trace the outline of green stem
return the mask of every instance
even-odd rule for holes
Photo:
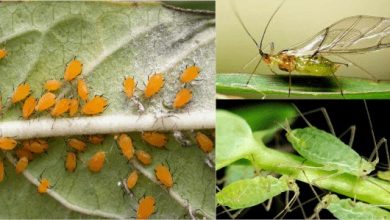
[[[390,183],[373,177],[365,177],[359,178],[349,174],[343,174],[327,177],[335,172],[333,171],[326,171],[315,168],[309,168],[309,166],[319,166],[307,161],[303,158],[292,154],[278,151],[267,147],[262,143],[258,141],[257,146],[248,159],[251,159],[256,167],[281,174],[288,175],[300,181],[313,184],[313,180],[318,187],[353,198],[372,204],[382,205],[386,205],[390,204]],[[384,208],[390,209],[389,205]]]

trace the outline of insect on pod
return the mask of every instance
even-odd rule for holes
[[[69,146],[78,151],[81,152],[85,151],[86,146],[86,142],[85,144],[84,142],[80,140],[75,138],[72,138],[67,141],[68,146]]]
[[[275,66],[280,70],[288,73],[289,79],[289,87],[288,91],[289,97],[291,92],[292,77],[292,73],[295,72],[299,75],[318,77],[333,77],[337,84],[341,95],[344,96],[344,92],[338,79],[335,74],[338,69],[343,65],[348,67],[348,64],[352,64],[369,76],[372,80],[377,81],[376,77],[357,64],[344,57],[344,55],[362,53],[379,50],[390,47],[390,44],[385,40],[389,35],[388,29],[390,18],[360,15],[344,18],[336,22],[325,28],[311,38],[297,45],[281,51],[275,54],[273,44],[271,44],[271,53],[265,53],[263,49],[263,41],[269,25],[276,14],[281,7],[284,0],[275,11],[267,22],[260,40],[256,40],[244,24],[237,11],[234,10],[235,15],[246,33],[255,44],[260,57],[246,84],[247,86],[262,60],[269,67],[272,73],[279,75],[271,68]],[[325,57],[325,55],[333,55],[345,61],[346,63],[335,62]]]
[[[79,75],[81,74],[83,64],[78,60],[77,60],[74,58],[67,66],[64,75],[64,80],[68,81],[72,81],[74,79]]]
[[[12,96],[12,103],[14,104],[25,99],[30,94],[31,90],[30,85],[27,83],[21,83],[15,90]]]
[[[78,79],[77,84],[77,91],[79,96],[82,100],[87,101],[89,92],[88,93],[88,88],[86,83],[84,79]]]
[[[102,113],[105,109],[108,104],[106,99],[102,96],[96,96],[93,98],[84,105],[82,109],[82,113],[86,115],[94,115]]]
[[[105,139],[103,135],[89,135],[88,137],[88,141],[93,144],[98,145],[96,144],[101,144],[104,140]]]
[[[127,179],[127,187],[129,190],[133,189],[136,184],[138,180],[138,174],[136,170],[132,171],[134,172],[131,172]]]
[[[50,183],[48,179],[44,178],[43,178],[39,180],[38,191],[38,192],[42,194],[47,193],[47,190],[50,189],[51,185],[50,187]]]
[[[6,49],[2,48],[4,49],[0,49],[0,60],[1,60],[6,57],[8,53]]]
[[[40,98],[37,105],[36,106],[35,110],[39,112],[40,112],[44,111],[48,109],[54,105],[55,105],[56,101],[55,99],[56,97],[55,93],[47,92]]]
[[[46,91],[51,92],[52,92],[56,91],[61,88],[62,84],[62,82],[61,81],[52,79],[53,80],[47,80],[44,84],[44,86],[43,86]]]
[[[155,95],[160,91],[164,84],[164,77],[162,73],[154,73],[148,77],[148,80],[144,93],[145,98],[150,98]]]
[[[54,117],[58,117],[69,111],[70,106],[70,102],[71,100],[67,98],[62,98],[64,99],[57,100],[55,105],[51,112],[51,115]]]
[[[16,147],[17,143],[17,141],[11,138],[1,137],[0,138],[0,149],[3,150],[12,150]]]
[[[88,162],[88,167],[90,171],[95,173],[100,172],[103,167],[105,160],[105,152],[101,151],[98,151],[98,152],[94,154]]]
[[[200,147],[203,152],[208,153],[212,151],[214,147],[214,142],[206,135],[201,132],[197,132],[195,138],[197,142],[199,147]]]
[[[330,211],[337,219],[390,219],[390,213],[387,211],[376,206],[360,202],[355,202],[350,199],[341,199],[337,196],[333,194],[330,194],[323,197],[319,204],[315,207],[315,213],[309,218],[312,219],[316,216],[319,217],[319,214],[322,209],[326,209]]]
[[[27,168],[28,164],[28,159],[27,157],[23,157],[19,159],[16,165],[16,173],[19,174],[21,173]]]
[[[22,115],[24,119],[28,119],[32,114],[34,112],[37,101],[34,96],[31,95],[25,100],[22,109]]]
[[[78,111],[79,105],[79,100],[76,98],[74,98],[70,100],[69,107],[69,116],[72,117],[76,115]]]
[[[33,156],[32,152],[30,152],[27,148],[23,147],[24,148],[20,148],[16,150],[16,154],[19,159],[22,159],[20,158],[25,157],[30,161],[32,160],[34,156]]]
[[[65,163],[65,167],[68,172],[74,172],[77,166],[77,157],[75,153],[73,152],[68,152],[67,155]]]
[[[200,68],[195,65],[191,65],[193,66],[186,67],[186,68],[182,73],[180,76],[180,82],[183,83],[189,83],[193,81],[193,80],[197,78],[200,72]]]
[[[137,211],[137,219],[148,219],[155,211],[155,201],[154,197],[150,196],[146,196],[140,199],[139,203]]]
[[[127,98],[132,98],[134,94],[137,84],[134,78],[132,77],[127,76],[127,78],[126,76],[123,82],[123,90]]]
[[[144,141],[153,146],[159,148],[164,148],[168,141],[168,137],[163,133],[155,132],[156,131],[153,131],[149,132],[142,132],[141,136]]]
[[[47,142],[48,141],[46,141],[42,139],[37,139],[33,140],[27,140],[23,141],[23,148],[24,148],[31,152],[38,154],[40,154],[46,151],[48,151],[47,150],[49,146]]]
[[[173,186],[173,180],[172,176],[168,167],[163,164],[160,164],[155,167],[155,173],[157,180],[165,186],[165,187],[170,188]]]
[[[186,88],[183,88],[177,93],[175,98],[172,104],[172,108],[174,109],[178,109],[183,108],[191,101],[192,97],[192,91]]]
[[[125,156],[127,160],[129,160],[133,157],[134,153],[134,149],[132,139],[126,134],[120,134],[117,140],[117,142],[121,150],[123,155]]]
[[[151,164],[152,160],[152,156],[148,153],[142,150],[137,150],[135,153],[137,158],[143,165],[147,165]]]
[[[4,169],[4,163],[2,159],[0,161],[0,181],[1,183],[4,179],[5,170]]]

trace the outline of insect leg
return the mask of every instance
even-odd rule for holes
[[[351,148],[352,146],[354,141],[355,135],[356,127],[357,126],[353,125],[351,126],[345,131],[340,135],[337,137],[340,139],[346,134],[349,132],[351,133],[350,135],[350,139],[348,144]]]
[[[340,90],[341,95],[344,97],[343,91],[341,85],[339,81],[333,72],[332,74],[335,79],[338,86]]]
[[[247,85],[248,85],[252,77],[260,64],[263,58],[262,56],[261,58],[256,65],[253,71],[252,71],[250,76],[246,84]]]
[[[289,72],[289,84],[288,97],[290,97],[291,89],[291,72]]]

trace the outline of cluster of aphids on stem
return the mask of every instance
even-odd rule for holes
[[[30,83],[23,82],[15,89],[10,99],[14,105],[22,102],[22,117],[27,120],[35,113],[49,112],[53,118],[62,117],[67,113],[69,117],[77,116],[79,110],[80,102],[82,102],[81,113],[88,116],[102,114],[108,105],[108,101],[103,95],[96,95],[90,99],[88,86],[85,80],[78,76],[82,73],[83,63],[75,58],[66,66],[63,80],[52,79],[45,82],[43,86],[45,93],[37,100],[31,93]],[[26,169],[30,161],[39,155],[46,152],[49,147],[48,141],[43,139],[35,139],[23,140],[20,144],[15,139],[7,137],[0,137],[0,149],[8,152],[13,151],[18,159],[16,163],[16,173],[20,174]],[[78,154],[87,151],[87,142],[96,145],[103,143],[106,135],[91,135],[83,137],[72,137],[64,141],[69,148],[65,160],[65,171],[72,173],[76,171],[78,160]],[[186,86],[197,78],[200,72],[199,67],[192,65],[184,69],[180,76],[180,81],[183,86],[178,92],[170,105],[164,104],[164,107],[174,110],[183,109],[192,100],[192,91]],[[145,150],[135,149],[131,136],[125,133],[113,135],[117,145],[125,159],[129,161],[135,157],[144,167],[152,164],[152,155]],[[182,131],[174,131],[173,136],[180,145],[187,146],[195,142],[204,153],[208,154],[213,150],[214,146],[213,138],[201,131],[186,133]],[[149,75],[143,94],[143,99],[148,100],[160,92],[164,85],[164,76],[161,72]],[[141,135],[142,140],[148,145],[158,149],[165,149],[168,142],[168,135],[162,132],[152,131],[143,131]],[[163,187],[169,190],[174,184],[174,179],[168,165],[164,163],[160,163],[155,166],[155,179]],[[123,82],[123,91],[127,98],[133,101],[138,107],[138,112],[142,114],[145,110],[140,100],[135,94],[137,83],[133,77],[127,76]],[[141,198],[136,213],[138,219],[144,219],[150,217],[155,211],[155,198],[149,195]],[[103,169],[106,158],[106,152],[100,150],[90,157],[85,166],[93,173],[98,173]],[[132,190],[136,187],[139,174],[137,170],[133,169],[127,178],[120,183],[126,193],[133,196]],[[57,98],[56,94],[67,83],[71,83],[77,79],[77,97]],[[45,193],[53,186],[47,178],[42,178],[43,171],[39,179],[38,192]],[[0,160],[0,183],[4,178],[4,167],[3,160]],[[0,52],[0,59],[5,58],[8,52],[3,48]],[[213,169],[211,160],[205,160],[208,165]]]

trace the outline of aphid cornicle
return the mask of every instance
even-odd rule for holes
[[[108,104],[106,99],[102,96],[96,96],[90,100],[84,105],[82,109],[82,113],[86,115],[94,115],[102,113],[105,109],[107,105]]]
[[[21,83],[15,90],[12,96],[12,103],[14,104],[25,99],[30,93],[31,92],[31,88],[29,84],[30,83]]]
[[[21,173],[27,168],[28,164],[28,159],[27,157],[23,157],[19,159],[17,163],[15,169],[16,167],[16,173],[19,174]]]
[[[254,43],[261,58],[252,72],[247,82],[247,86],[261,61],[268,65],[273,73],[278,75],[271,67],[275,65],[282,71],[288,72],[289,76],[289,96],[291,91],[291,73],[296,72],[300,75],[304,75],[318,77],[334,77],[342,95],[343,95],[343,90],[335,74],[339,67],[343,65],[348,66],[348,64],[354,65],[373,80],[378,81],[375,76],[370,73],[363,68],[347,59],[342,55],[351,54],[362,53],[379,50],[390,47],[390,45],[385,39],[390,35],[386,31],[389,27],[390,18],[359,15],[353,16],[342,19],[325,28],[311,38],[293,47],[281,51],[273,55],[273,43],[271,49],[271,53],[265,53],[262,46],[265,34],[273,18],[282,5],[281,3],[267,22],[259,42],[253,37],[236,11],[234,12],[244,30]],[[323,55],[334,55],[348,63],[340,63],[329,60]]]
[[[77,77],[81,73],[83,64],[78,60],[74,59],[67,65],[64,75],[64,80],[69,81],[71,81]]]
[[[127,188],[131,190],[136,184],[138,180],[138,174],[136,170],[134,170],[134,171],[130,173],[127,179]]]
[[[152,160],[152,156],[148,153],[142,150],[137,150],[135,153],[137,158],[143,165],[147,165],[151,164]]]
[[[62,82],[58,80],[53,79],[51,80],[47,80],[44,84],[44,89],[50,92],[52,92],[57,91],[60,87],[61,89],[62,83]]]
[[[145,131],[146,132],[142,132],[141,136],[144,141],[153,146],[159,148],[164,148],[168,141],[168,137],[163,133],[161,133],[153,131],[149,132]]]
[[[24,101],[22,109],[22,115],[24,119],[28,119],[31,116],[35,109],[37,102],[34,96],[31,95]]]
[[[2,48],[4,49],[0,49],[0,60],[1,60],[6,57],[8,53],[6,49]]]
[[[192,98],[192,94],[191,90],[187,89],[188,88],[183,88],[177,93],[172,105],[173,108],[175,109],[179,109],[184,107],[190,102]]]
[[[54,117],[58,117],[62,115],[69,110],[70,104],[70,99],[66,98],[62,98],[64,99],[57,100],[55,105],[51,111],[51,115]]]
[[[214,142],[206,135],[201,132],[197,132],[195,138],[197,142],[199,147],[201,148],[203,152],[208,153],[212,151],[214,147]]]
[[[158,181],[162,183],[165,187],[170,188],[173,186],[173,179],[168,167],[163,164],[160,164],[155,167],[155,175]]]
[[[183,83],[189,83],[198,77],[200,70],[200,68],[195,65],[191,65],[193,66],[186,67],[186,68],[182,73],[180,77],[180,82]]]
[[[154,197],[150,196],[144,196],[139,202],[138,208],[137,211],[137,219],[147,219],[154,213],[155,209],[155,201]]]
[[[100,172],[103,167],[105,160],[105,152],[101,151],[98,151],[98,152],[94,154],[88,162],[88,167],[90,171],[95,173]]]
[[[39,193],[44,194],[42,193],[47,193],[47,191],[50,187],[50,183],[48,179],[44,178],[42,178],[41,180],[40,178],[39,184],[37,189]]]
[[[132,77],[127,76],[127,78],[126,76],[123,82],[123,90],[127,98],[132,98],[134,94],[134,92],[136,88],[136,82],[134,78]]]
[[[148,80],[144,93],[145,98],[150,98],[156,94],[160,91],[164,84],[164,77],[162,73],[154,73],[148,77]]]
[[[46,110],[53,106],[56,102],[55,97],[56,99],[56,95],[54,93],[48,92],[47,92],[40,98],[37,105],[36,106],[36,111],[41,112]]]
[[[127,134],[120,134],[117,140],[117,142],[120,148],[122,153],[125,157],[128,161],[129,160],[133,157],[134,153],[134,149],[133,145],[132,140]]]
[[[88,99],[88,93],[89,95],[87,84],[84,79],[78,79],[77,82],[77,91],[80,98],[85,101]]]
[[[72,117],[76,115],[78,111],[79,105],[79,100],[76,98],[74,98],[70,100],[69,109],[69,116]]]
[[[1,137],[0,138],[0,149],[3,150],[11,150],[15,148],[17,144],[17,141],[11,138]]]
[[[65,163],[65,167],[68,172],[74,172],[75,168],[76,170],[77,162],[77,157],[75,153],[73,152],[68,152],[67,155]]]
[[[67,142],[68,146],[73,147],[71,148],[75,149],[80,152],[85,151],[86,145],[87,144],[82,141],[78,139],[74,138],[70,138]]]

